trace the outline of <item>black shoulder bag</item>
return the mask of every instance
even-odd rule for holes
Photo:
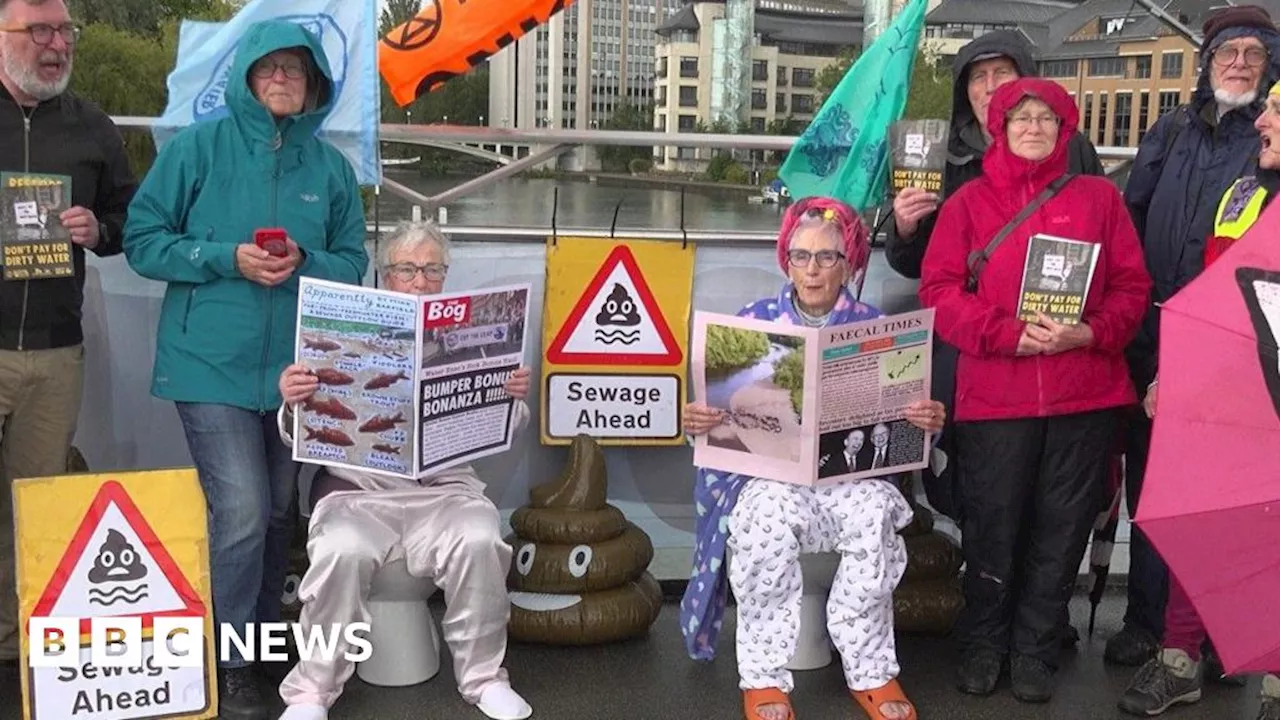
[[[966,288],[968,292],[973,293],[977,291],[979,277],[988,260],[1009,233],[1027,219],[1034,211],[1060,191],[1076,175],[1069,173],[1058,178],[1048,185],[1044,191],[1025,207],[1006,225],[997,233],[984,249],[971,252],[968,259],[969,274]]]

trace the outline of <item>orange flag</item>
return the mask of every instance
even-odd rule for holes
[[[573,0],[424,0],[424,5],[416,16],[388,32],[379,42],[379,69],[397,104],[403,107],[452,78],[466,73],[495,53],[545,22],[553,15],[571,4]]]

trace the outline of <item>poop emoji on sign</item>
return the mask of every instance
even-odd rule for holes
[[[621,284],[615,283],[613,289],[603,304],[596,318],[597,325],[635,326],[639,324],[641,319],[634,301]]]
[[[147,577],[147,568],[137,551],[120,532],[111,529],[98,551],[88,575],[89,582],[96,585],[108,583],[133,583]],[[145,582],[137,582],[136,586],[118,585],[106,590],[89,588],[89,602],[107,606],[120,602],[132,604],[147,596],[147,586]]]
[[[513,640],[558,645],[585,645],[618,641],[645,633],[658,616],[661,604],[660,586],[647,569],[653,557],[653,545],[646,534],[627,520],[620,510],[607,503],[607,482],[604,455],[596,442],[582,434],[570,446],[570,461],[559,479],[532,489],[530,503],[514,512],[510,520],[514,533],[505,540],[516,550],[508,580],[512,609],[508,633]]]

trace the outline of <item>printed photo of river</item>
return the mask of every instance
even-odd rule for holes
[[[792,462],[800,462],[802,444],[801,421],[804,390],[804,339],[798,337],[710,324],[706,332],[705,368],[708,406],[725,410],[727,414],[725,421],[708,435],[708,444],[723,449],[770,457]]]

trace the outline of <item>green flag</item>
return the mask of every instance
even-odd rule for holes
[[[860,212],[883,201],[887,176],[888,134],[891,125],[901,118],[906,106],[918,45],[925,19],[927,0],[911,0],[885,31],[860,56],[826,100],[816,116],[792,148],[778,173],[795,200],[812,196],[828,196],[845,202]]]

